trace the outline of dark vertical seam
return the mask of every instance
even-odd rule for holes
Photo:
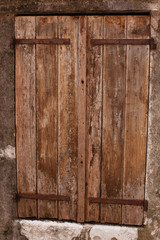
[[[86,91],[85,108],[85,219],[86,221],[87,212],[86,212],[88,209],[87,204],[88,206],[88,198],[87,200],[88,194],[88,179],[87,172],[88,174],[87,167],[87,161],[88,163],[87,154],[87,85],[88,87],[87,78],[87,71],[88,57],[87,59],[88,47],[87,49],[88,45],[88,16],[86,16]],[[87,183],[86,181],[87,179]]]
[[[57,45],[57,195],[59,195],[59,190],[58,186],[59,187],[58,183],[59,169],[59,45]],[[57,36],[59,39],[59,18],[57,15]],[[59,203],[57,200],[57,217],[59,220]]]
[[[16,94],[16,84],[17,86],[16,81],[16,46],[13,41],[14,51],[13,49],[14,53],[14,112],[15,128],[15,155],[16,159],[15,157],[16,171],[16,192],[18,192],[18,179],[17,177],[18,173],[17,175],[18,170],[17,165],[17,121],[16,112],[17,114],[16,108],[16,104],[17,106],[16,101],[17,101]],[[16,211],[18,217],[18,202],[16,202]],[[15,36],[15,18],[16,18],[14,15],[14,38]]]
[[[126,136],[126,130],[125,132],[126,128],[126,108],[127,92],[126,94],[127,88],[127,63],[128,55],[127,57],[128,53],[128,47],[126,44],[125,50],[126,54],[125,59],[125,93],[124,110],[124,139],[123,150],[123,154],[122,171],[122,200],[124,196],[124,176],[125,160],[125,152]],[[127,40],[127,34],[128,20],[128,16],[124,17],[126,18],[125,23],[125,33],[126,37],[125,37]],[[123,205],[121,205],[121,224],[124,224],[122,223],[123,219]]]
[[[102,53],[102,78],[101,82],[102,80],[101,87],[101,96],[102,94],[101,99],[101,150],[100,167],[100,198],[102,198],[102,169],[103,153],[103,89],[104,73],[104,47],[106,46],[102,45],[102,51],[101,49]],[[99,220],[101,223],[101,219],[102,215],[101,217],[102,204],[100,202],[99,207]],[[104,40],[105,29],[104,22],[104,20],[105,16],[103,16],[103,20],[102,25],[103,25],[102,32],[103,30],[102,36]]]
[[[87,37],[88,21],[88,17],[86,16],[84,16],[86,29],[85,30],[85,65],[86,63],[85,70],[85,94],[84,92],[85,96],[85,120],[84,118],[85,124],[85,133],[84,137],[85,145],[84,156],[85,160],[84,171],[85,181],[84,192],[85,190],[84,195],[84,220],[86,220],[86,196],[87,198],[86,191],[86,161],[87,163],[86,158],[86,128],[87,118],[86,120],[87,114]]]
[[[35,148],[36,152],[36,193],[38,193],[38,163],[37,152],[38,146],[37,148],[38,142],[37,137],[38,139],[37,128],[37,118],[38,120],[37,113],[37,47],[35,43],[35,146],[36,150]],[[37,30],[36,32],[37,28],[37,17],[35,17],[35,38],[37,38]],[[37,198],[36,203],[37,217],[38,219],[38,200]]]
[[[149,136],[148,138],[149,128],[148,130],[149,124],[149,112],[150,96],[150,72],[151,74],[150,69],[150,58],[151,60],[150,55],[150,45],[148,50],[149,52],[149,67],[148,72],[149,70],[148,75],[148,93],[147,98],[148,96],[147,107],[147,116],[146,131],[146,154],[145,163],[145,167],[144,172],[145,170],[144,183],[144,198],[145,200],[146,190],[146,186],[145,188],[146,183],[147,171],[147,165],[148,157],[147,159],[148,151],[148,140]],[[149,36],[151,39],[151,14],[150,17],[150,29]],[[143,212],[143,223],[144,221],[144,210]]]
[[[77,135],[78,139],[78,143],[77,150],[78,148],[77,155],[78,155],[77,160],[78,158],[77,165],[77,204],[78,202],[77,207],[76,218],[78,221],[79,209],[79,160],[80,162],[79,155],[79,129],[80,131],[79,126],[79,103],[80,105],[79,98],[80,85],[79,80],[80,82],[79,75],[79,55],[80,57],[79,51],[80,45],[79,36],[80,38],[79,30],[80,18],[78,18],[77,31],[76,36],[77,34],[77,57],[76,62],[77,78],[77,119],[78,137]]]

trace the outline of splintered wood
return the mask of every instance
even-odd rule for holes
[[[150,20],[149,16],[134,15],[130,16],[124,15],[104,16],[32,16],[16,17],[15,30],[15,37],[17,41],[15,48],[16,66],[15,70],[16,78],[16,142],[17,164],[17,190],[21,197],[18,203],[18,217],[24,217],[49,218],[82,222],[118,223],[128,225],[142,225],[144,208],[143,203],[144,198],[145,176],[147,117],[149,65],[149,45],[139,44],[121,44],[121,40],[145,40],[150,39]],[[117,40],[117,44],[112,44],[102,41],[98,45],[94,44],[94,40]],[[47,195],[56,196],[54,200],[37,197]],[[140,204],[136,206],[136,200],[140,200]]]

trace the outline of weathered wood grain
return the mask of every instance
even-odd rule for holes
[[[123,198],[128,199],[144,199],[144,191],[145,171],[146,149],[147,116],[148,90],[149,64],[149,46],[133,46],[129,45],[127,48],[127,61],[126,84],[126,98],[125,121],[125,139],[124,162]],[[127,38],[149,38],[149,31],[150,27],[149,16],[127,16]],[[122,223],[132,225],[142,225],[143,221],[143,208],[138,206],[123,206],[122,217]]]
[[[58,106],[58,78],[57,49],[57,45],[47,45],[37,44],[36,48],[37,80],[37,192],[40,194],[57,194],[57,149],[58,145],[57,132],[57,120],[58,114],[57,110]],[[57,38],[57,16],[45,16],[41,17],[37,16],[36,19],[36,38],[39,39],[45,38],[43,39]],[[38,218],[57,218],[57,201],[38,200]]]
[[[71,42],[70,46],[64,45],[59,46],[58,73],[58,192],[60,195],[69,196],[70,198],[70,202],[59,202],[59,219],[64,219],[77,220],[77,180],[78,168],[77,170],[78,158],[78,128],[77,97],[78,99],[77,93],[78,83],[77,78],[78,60],[77,50],[78,22],[78,17],[65,16],[58,16],[59,24],[59,38],[69,38]]]
[[[36,110],[35,101],[35,46],[22,45],[20,46],[16,46],[15,52],[16,58],[16,66],[15,70],[16,80],[16,130],[16,145],[17,167],[17,191],[20,193],[36,193],[36,127],[35,114]],[[35,17],[16,17],[15,22],[15,38],[31,38],[35,37]],[[37,217],[36,200],[19,199],[21,200],[18,203],[18,217]]]
[[[102,60],[103,62],[102,55],[102,46],[97,46],[93,47],[90,42],[91,38],[96,38],[103,39],[103,17],[99,16],[88,16],[87,35],[87,82],[86,93],[87,105],[86,110],[87,114],[86,121],[86,186],[87,184],[86,191],[86,221],[94,221],[99,222],[100,218],[100,208],[99,204],[95,203],[89,203],[88,198],[91,197],[100,197],[100,186],[101,152],[101,131],[102,109]]]
[[[87,18],[85,16],[81,16],[80,18],[79,16],[79,34],[78,38],[79,44],[78,52],[79,56],[78,63],[78,212],[77,221],[80,222],[84,222],[85,220],[85,144],[86,112],[86,22]]]
[[[16,46],[16,67],[15,71],[16,77],[16,120],[17,188],[19,193],[35,193],[68,196],[71,201],[57,201],[22,199],[18,202],[18,217],[25,217],[54,218],[72,220],[80,222],[91,221],[106,223],[119,223],[131,225],[143,225],[143,207],[137,206],[125,206],[102,203],[89,203],[88,197],[115,199],[144,199],[147,119],[149,60],[149,46],[141,45],[113,45],[95,46],[91,43],[91,39],[145,39],[150,37],[150,16],[138,16],[54,16],[16,17],[15,38],[36,39],[66,38],[71,40],[71,45],[47,45],[43,44],[31,45],[24,44]]]
[[[126,46],[120,45],[104,45],[103,78],[103,115],[102,138],[102,175],[101,190],[102,188],[101,196],[102,198],[121,199],[122,195],[122,183],[124,148],[124,126],[125,90],[125,81],[126,59]],[[105,16],[104,21],[104,39],[126,39],[126,16]],[[101,206],[101,222],[106,223],[121,223],[121,205],[115,205],[102,203]]]

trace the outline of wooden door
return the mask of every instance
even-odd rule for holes
[[[18,216],[24,218],[29,217],[63,219],[81,222],[89,222],[116,223],[128,225],[142,225],[143,221],[146,148],[148,91],[149,63],[150,17],[145,15],[119,16],[32,16],[16,17],[15,39],[16,47],[16,131],[17,169]]]

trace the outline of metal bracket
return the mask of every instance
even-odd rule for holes
[[[147,211],[148,209],[148,201],[146,200],[141,200],[131,199],[133,200],[127,199],[110,199],[100,198],[96,198],[90,197],[89,200],[90,203],[99,203],[114,204],[129,205],[142,206],[144,207],[144,211]]]
[[[56,45],[54,44],[58,45],[56,44],[61,45],[69,45],[70,43],[70,39],[62,39],[55,38],[51,39],[13,39],[11,42],[10,47],[13,49],[15,45],[26,44],[31,44],[29,45],[38,44],[52,44]]]
[[[66,196],[51,194],[42,194],[26,193],[17,193],[16,195],[16,199],[18,202],[21,198],[28,199],[35,199],[44,200],[59,201],[70,201],[70,197]]]
[[[100,45],[149,45],[151,50],[152,50],[156,49],[156,45],[154,39],[152,38],[148,39],[91,39],[91,43],[93,46]]]

